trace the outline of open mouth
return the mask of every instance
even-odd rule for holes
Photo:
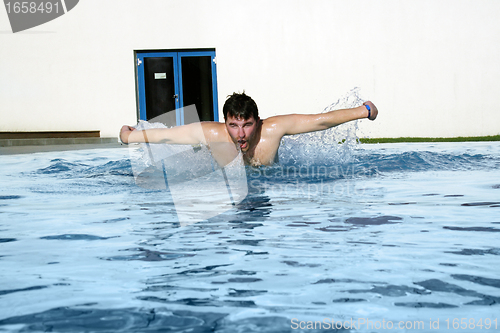
[[[238,140],[238,142],[240,149],[244,149],[247,148],[248,144],[246,140]]]

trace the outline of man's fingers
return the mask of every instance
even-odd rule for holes
[[[376,106],[370,101],[368,101],[362,104],[367,105],[370,107],[370,115],[368,119],[373,120],[375,120],[376,119],[378,114],[378,110]]]

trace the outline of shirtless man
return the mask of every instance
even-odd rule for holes
[[[374,104],[369,101],[358,107],[350,109],[337,110],[318,114],[294,114],[274,116],[266,119],[260,119],[257,106],[253,99],[245,94],[234,93],[226,101],[223,108],[225,123],[209,122],[195,123],[176,127],[159,129],[150,129],[141,131],[129,126],[123,126],[120,133],[121,142],[128,143],[144,142],[155,143],[180,144],[203,144],[210,147],[214,143],[233,143],[236,148],[242,152],[245,164],[254,166],[265,165],[270,165],[276,162],[278,149],[283,136],[324,130],[353,120],[365,118],[372,120],[376,119],[378,111]]]

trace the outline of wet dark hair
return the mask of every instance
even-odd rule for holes
[[[254,120],[259,120],[258,110],[257,106],[254,100],[244,92],[242,93],[234,93],[231,95],[229,95],[223,107],[223,111],[224,119],[227,120],[228,115],[232,117],[246,120],[251,118],[253,116]]]

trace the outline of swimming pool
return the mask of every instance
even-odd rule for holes
[[[101,149],[0,156],[0,332],[379,332],[384,331],[455,332],[466,327],[469,332],[497,331],[500,296],[500,245],[500,142],[460,143],[348,145],[309,147],[290,138],[280,150],[281,166],[246,170],[249,196],[233,208],[203,221],[185,226],[179,224],[172,199],[167,190],[146,189],[136,185],[127,149]]]

